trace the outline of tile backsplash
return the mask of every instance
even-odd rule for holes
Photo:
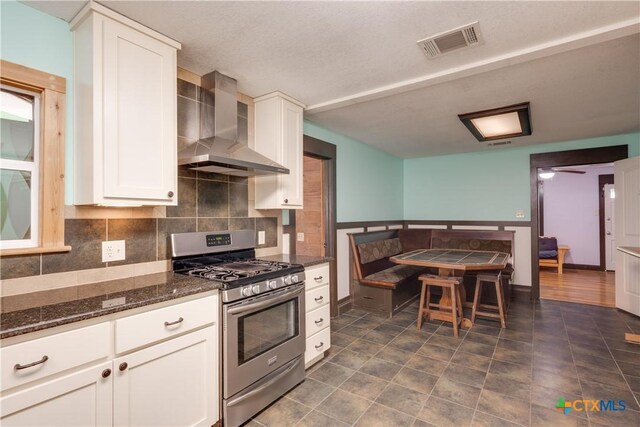
[[[248,229],[256,230],[256,243],[258,230],[265,230],[265,243],[257,248],[276,248],[278,244],[278,218],[275,212],[256,212],[251,207],[250,187],[252,183],[246,178],[199,172],[178,167],[178,206],[166,207],[166,212],[151,218],[122,218],[115,213],[112,218],[102,210],[99,218],[66,218],[65,223],[65,244],[72,246],[72,250],[67,253],[0,257],[0,280],[5,280],[92,269],[109,269],[113,267],[167,260],[171,258],[169,237],[171,233]],[[194,84],[178,79],[178,147],[181,148],[198,138],[201,111],[214,110],[213,95]],[[101,243],[106,240],[126,240],[126,260],[106,264],[101,262]],[[239,103],[239,137],[246,142],[249,124],[246,104]],[[202,108],[201,102],[207,102],[207,108]],[[85,275],[98,278],[101,274]]]

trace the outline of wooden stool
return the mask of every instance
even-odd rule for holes
[[[472,323],[475,322],[476,316],[480,316],[495,319],[499,319],[502,328],[506,328],[506,315],[504,311],[505,305],[500,272],[494,273],[495,272],[487,273],[478,273],[477,275],[471,319]],[[483,282],[487,282],[494,283],[496,292],[497,306],[492,305],[482,304],[480,302],[482,292]],[[480,311],[480,309],[496,310],[494,311]]]
[[[450,322],[453,324],[454,337],[458,337],[459,324],[463,318],[462,299],[460,289],[460,284],[461,278],[446,276],[439,276],[424,274],[419,277],[422,282],[422,290],[421,294],[417,325],[417,329],[420,331],[425,313],[428,319],[435,319]],[[443,296],[438,304],[431,302],[431,286],[441,287]],[[451,298],[451,304],[441,304],[446,291],[450,292]],[[439,310],[431,310],[431,308],[436,308]]]

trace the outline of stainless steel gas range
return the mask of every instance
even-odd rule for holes
[[[171,234],[172,252],[172,268],[176,273],[200,277],[220,282],[222,307],[222,374],[223,418],[225,426],[236,426],[243,423],[304,379],[305,324],[304,269],[301,265],[255,259],[255,239],[254,230]]]

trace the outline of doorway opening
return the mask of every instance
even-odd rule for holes
[[[336,255],[336,145],[305,135],[303,141],[303,209],[291,210],[289,216],[289,225],[282,230],[290,235],[289,250],[291,254],[333,258],[330,262],[330,306],[331,316],[336,316],[338,312],[337,305],[337,276],[335,259]]]
[[[534,302],[541,298],[541,288],[540,284],[541,272],[539,257],[541,231],[540,229],[541,209],[539,200],[540,194],[539,178],[540,169],[548,170],[553,168],[574,167],[582,165],[595,165],[614,162],[628,157],[628,149],[627,145],[616,146],[535,154],[530,155],[531,225],[531,254],[532,282],[531,297]],[[579,273],[590,270],[574,270]],[[557,281],[559,275],[555,271],[555,278]],[[547,226],[543,224],[545,228],[544,234],[548,234],[546,230]],[[559,281],[558,287],[563,286]],[[606,272],[597,272],[601,274],[606,274]]]
[[[581,303],[609,307],[615,307],[615,283],[613,257],[615,251],[613,231],[613,200],[610,196],[615,194],[613,183],[613,163],[564,167],[538,168],[539,237],[540,297],[544,299]]]

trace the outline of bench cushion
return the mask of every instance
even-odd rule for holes
[[[434,249],[453,249],[470,250],[493,251],[508,253],[512,253],[511,241],[507,240],[495,240],[475,239],[448,237],[432,237],[431,246]]]
[[[360,263],[365,264],[402,253],[402,247],[399,238],[391,238],[393,239],[388,239],[357,244],[357,248],[359,253]]]
[[[364,278],[365,281],[384,283],[394,286],[401,281],[419,273],[425,270],[424,267],[404,265],[397,265],[372,274]]]

